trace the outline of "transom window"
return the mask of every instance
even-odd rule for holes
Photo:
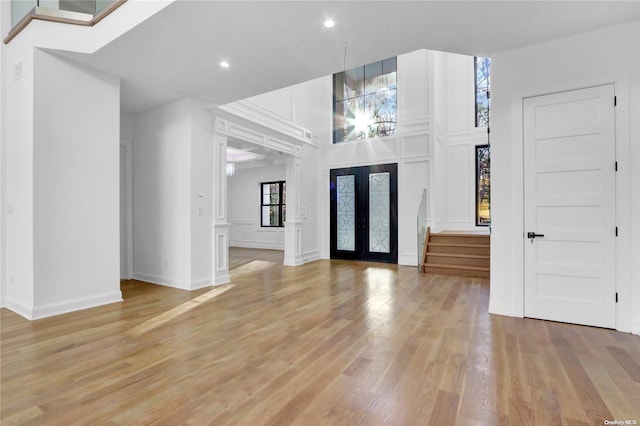
[[[474,57],[475,67],[475,101],[476,123],[476,127],[489,127],[490,96],[490,73],[491,59],[486,57]]]
[[[396,130],[397,88],[396,81],[397,61],[394,57],[385,60],[358,67],[338,73],[333,75],[334,103],[334,131],[333,142],[336,143],[394,134]]]
[[[283,227],[286,216],[286,181],[277,181],[275,182],[265,182],[261,183],[261,227]]]

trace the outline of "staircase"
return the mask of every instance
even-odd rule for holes
[[[426,259],[423,268],[423,272],[441,274],[476,277],[488,278],[490,273],[490,235],[447,231],[439,233],[427,233],[424,255]]]

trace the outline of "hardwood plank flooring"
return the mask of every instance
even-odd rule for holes
[[[640,420],[640,337],[610,330],[535,320],[488,315],[489,280],[417,273],[416,268],[374,263],[322,260],[294,268],[282,266],[282,252],[232,248],[230,256],[232,284],[190,292],[134,281],[121,282],[125,302],[30,322],[5,309],[1,311],[0,424],[87,425],[177,424],[194,425],[446,425],[603,425],[605,420]]]

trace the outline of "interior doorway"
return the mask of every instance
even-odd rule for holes
[[[119,214],[120,222],[120,279],[131,279],[133,275],[133,232],[132,228],[133,218],[132,159],[132,149],[130,141],[123,140],[120,144],[120,171],[119,169],[120,181],[119,189],[120,195],[120,210]]]
[[[390,263],[397,263],[398,254],[397,209],[397,163],[335,169],[330,170],[331,258],[374,261]]]

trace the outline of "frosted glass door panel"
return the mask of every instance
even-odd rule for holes
[[[338,250],[355,251],[355,175],[345,175],[343,176],[337,176],[337,246]]]
[[[388,172],[382,173],[371,173],[369,176],[369,251],[379,253],[390,253],[390,177]]]

